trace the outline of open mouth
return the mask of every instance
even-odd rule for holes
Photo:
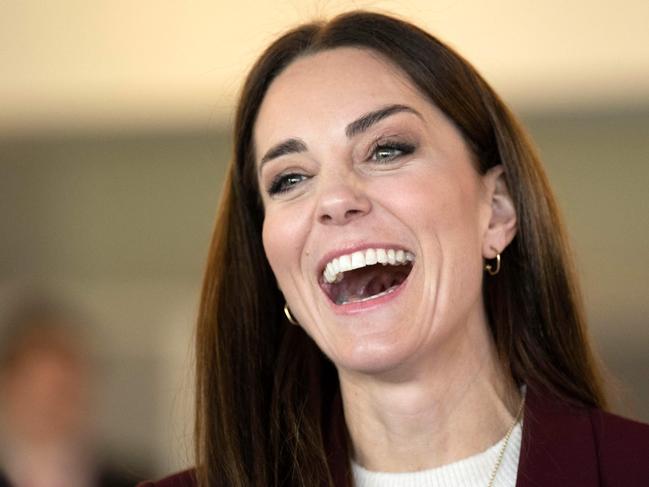
[[[325,267],[320,282],[321,287],[332,302],[338,305],[373,300],[391,293],[404,283],[411,271],[415,255],[401,249],[391,249],[379,248],[359,251],[332,259]]]

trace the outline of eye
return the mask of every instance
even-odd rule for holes
[[[296,173],[289,173],[287,174],[281,174],[275,177],[271,183],[268,191],[269,195],[273,196],[278,194],[285,193],[293,189],[297,185],[308,178],[308,176],[304,174]]]
[[[380,163],[385,163],[390,162],[399,157],[413,153],[415,148],[412,144],[401,142],[386,142],[382,143],[377,143],[372,150],[370,160]]]

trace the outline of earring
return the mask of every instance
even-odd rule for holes
[[[285,303],[284,308],[284,313],[290,323],[294,325],[298,325],[298,323],[292,315],[289,308],[287,303]]]
[[[492,276],[493,276],[499,273],[501,265],[501,258],[500,253],[497,253],[496,258],[496,265],[495,269],[493,269],[491,264],[485,264],[484,269]]]

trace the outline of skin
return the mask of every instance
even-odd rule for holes
[[[88,379],[84,364],[80,357],[75,357],[76,351],[70,350],[70,355],[64,355],[58,350],[36,347],[24,353],[19,362],[1,374],[0,386],[7,432],[18,441],[31,445],[43,445],[83,441],[86,436],[89,404],[88,389]]]
[[[483,451],[501,438],[511,424],[521,396],[499,365],[490,333],[481,292],[484,259],[492,259],[508,245],[516,233],[516,216],[500,166],[480,175],[467,144],[450,120],[421,94],[403,72],[376,53],[355,48],[340,48],[297,59],[273,81],[261,106],[254,132],[259,181],[265,209],[263,242],[268,260],[294,317],[338,368],[345,414],[356,461],[370,470],[399,472],[431,468]],[[401,292],[392,299],[353,313],[332,305],[319,283],[323,258],[333,252],[344,252],[367,245],[409,249],[415,256],[414,266]],[[350,138],[345,132],[347,126],[365,114],[395,104],[409,108],[390,115]],[[264,156],[280,142],[296,138],[304,147],[263,162]],[[415,150],[374,149],[385,142],[410,144]],[[269,190],[279,179],[286,191],[272,194]]]

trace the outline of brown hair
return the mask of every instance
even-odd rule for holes
[[[35,294],[24,297],[11,308],[0,324],[0,375],[9,373],[26,359],[32,359],[32,354],[54,356],[65,362],[78,366],[83,366],[88,357],[86,353],[81,328],[84,318],[80,312],[56,300]]]
[[[246,486],[280,486],[350,485],[344,423],[340,419],[336,370],[301,329],[288,324],[281,311],[284,303],[262,248],[261,229],[264,216],[255,173],[253,129],[260,105],[271,82],[297,57],[349,45],[377,52],[402,69],[422,92],[456,125],[475,155],[477,170],[482,173],[498,163],[503,165],[518,217],[518,234],[503,254],[504,266],[498,275],[483,282],[483,293],[491,330],[502,362],[517,383],[545,389],[548,393],[578,405],[605,407],[601,381],[586,337],[584,315],[565,235],[551,190],[537,155],[514,116],[473,67],[458,54],[426,32],[406,22],[381,14],[358,11],[344,14],[328,22],[305,24],[283,35],[265,51],[249,73],[239,101],[234,130],[234,158],[228,172],[206,270],[197,333],[197,391],[196,434],[197,474],[201,485]]]

